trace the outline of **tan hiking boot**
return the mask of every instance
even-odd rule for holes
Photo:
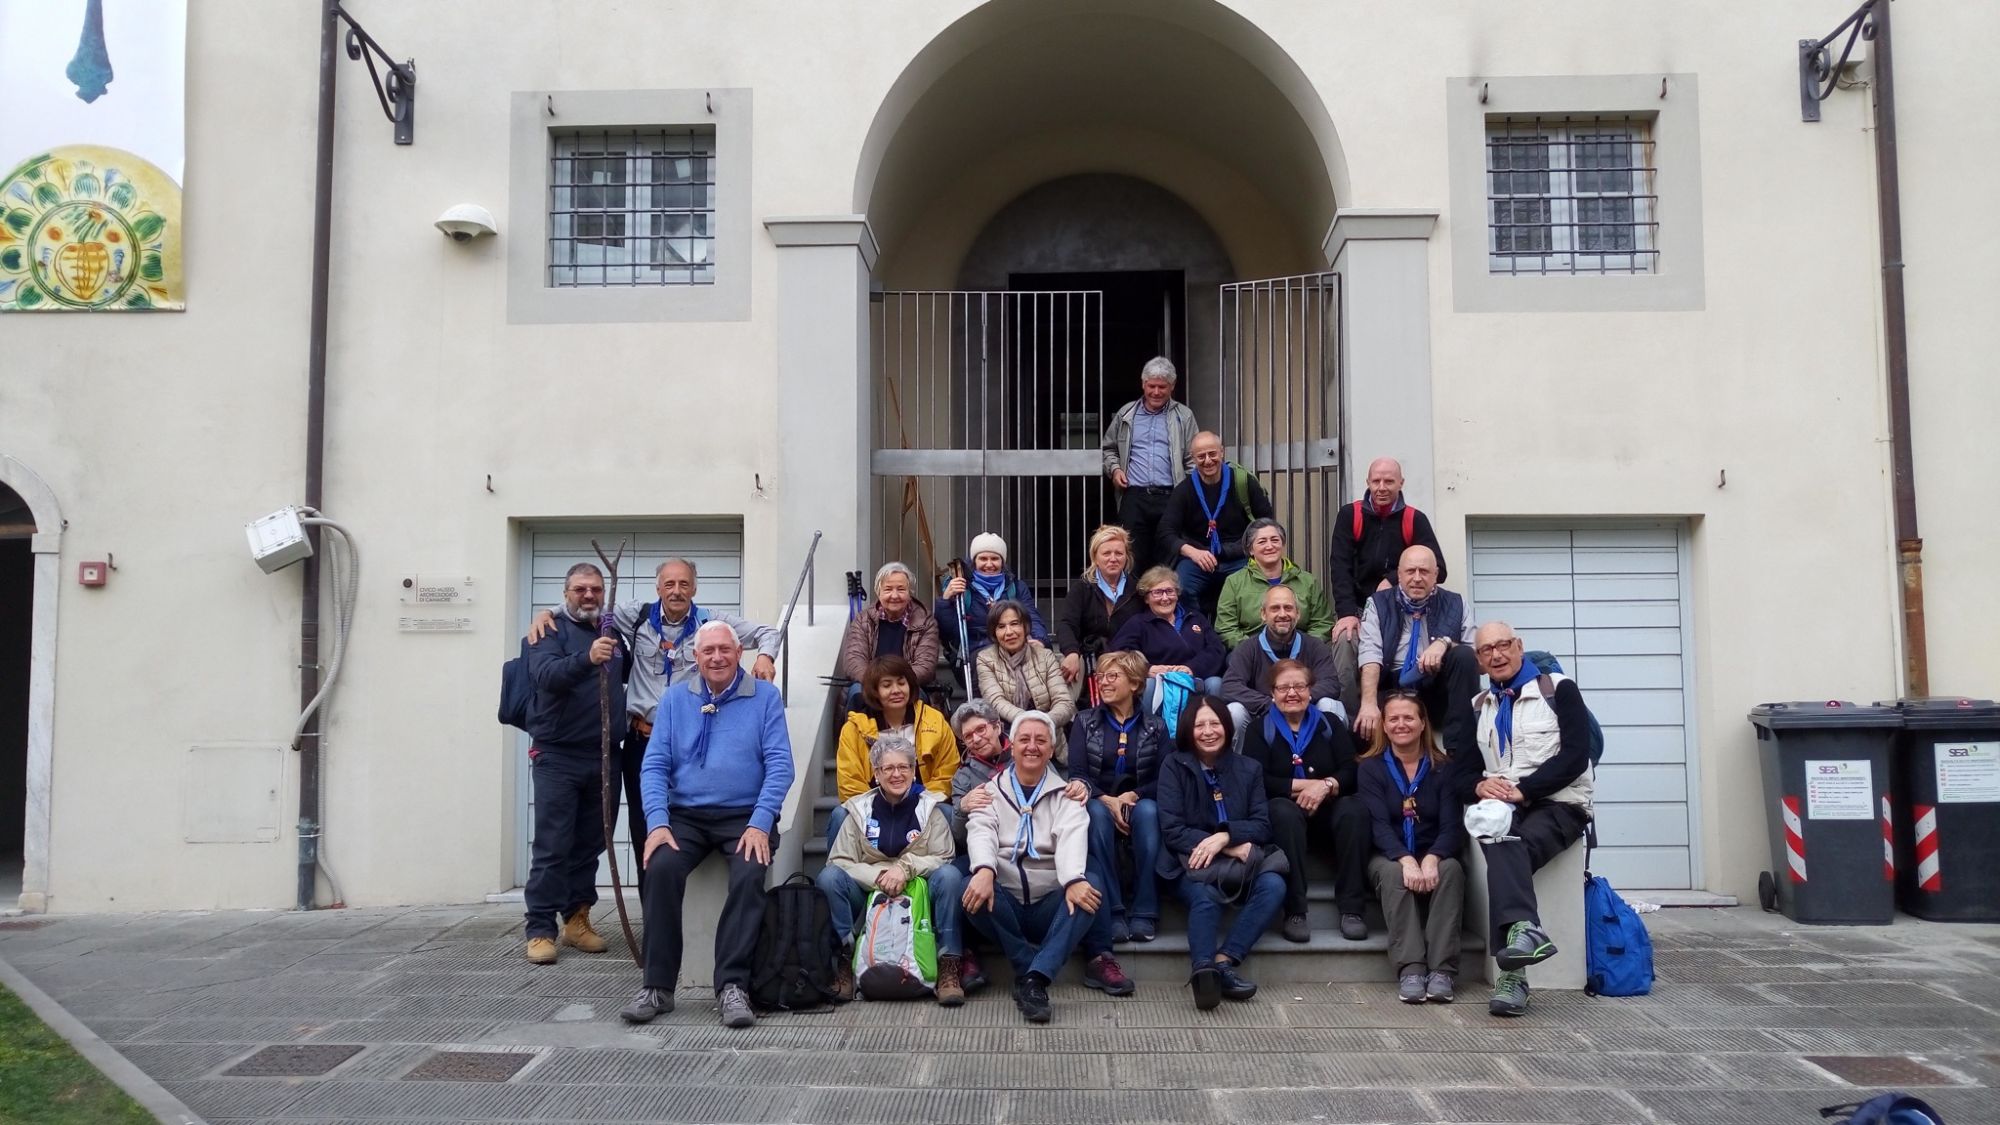
[[[852,949],[844,949],[839,951],[835,967],[835,977],[833,983],[833,1001],[838,1004],[844,1004],[854,1000],[857,992],[856,980],[852,966]]]
[[[603,953],[609,948],[604,938],[592,927],[587,906],[578,909],[566,920],[561,933],[561,944],[573,947],[585,953]]]
[[[556,963],[558,956],[558,947],[555,939],[544,937],[529,938],[526,945],[526,957],[531,963],[541,965]]]
[[[935,991],[938,1004],[947,1007],[956,1007],[964,1004],[966,998],[961,979],[961,958],[956,955],[941,955],[938,960],[938,973]]]

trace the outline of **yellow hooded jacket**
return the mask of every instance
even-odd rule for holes
[[[919,784],[945,802],[951,799],[953,777],[960,763],[960,754],[948,720],[943,713],[919,700],[912,704]],[[851,711],[839,737],[837,756],[837,797],[843,802],[872,789],[875,784],[869,753],[880,732],[877,718],[863,711]]]

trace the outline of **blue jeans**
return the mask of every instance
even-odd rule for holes
[[[1186,602],[1198,602],[1205,607],[1215,603],[1215,598],[1202,599],[1202,594],[1212,586],[1218,591],[1229,575],[1244,568],[1248,561],[1247,557],[1226,561],[1218,559],[1215,571],[1205,571],[1193,561],[1182,557],[1175,566],[1181,598]]]
[[[604,829],[599,756],[574,755],[542,749],[535,752],[531,762],[534,808],[530,872],[524,887],[526,937],[556,937],[559,922],[580,907],[593,906],[598,900],[596,877],[599,857],[604,849]]]
[[[848,812],[844,803],[835,807],[829,814],[828,824],[825,837],[829,854],[842,826],[848,818]],[[947,803],[938,806],[940,811],[945,815],[948,828],[956,829],[956,811],[954,806]]]
[[[962,951],[962,899],[965,877],[954,865],[946,864],[925,875],[931,906],[932,924],[937,937],[937,952],[941,955],[959,955]],[[829,864],[816,877],[815,882],[828,901],[834,935],[841,947],[846,948],[854,936],[857,917],[873,889],[858,882],[839,868]]]
[[[1128,910],[1118,877],[1117,856],[1119,834],[1112,814],[1100,801],[1093,799],[1088,803],[1090,860],[1102,878],[1105,892],[1105,905],[1100,912],[1114,919],[1122,915],[1158,921],[1159,901],[1155,869],[1161,842],[1157,805],[1154,800],[1142,798],[1128,812],[1134,867],[1134,888]]]
[[[1197,969],[1210,965],[1218,953],[1239,965],[1277,915],[1286,892],[1285,877],[1274,872],[1266,872],[1257,876],[1220,949],[1215,945],[1225,904],[1213,885],[1196,882],[1184,876],[1176,881],[1178,891],[1187,908],[1187,934],[1191,964]]]
[[[972,925],[1000,946],[1019,978],[1032,970],[1052,981],[1105,909],[1101,906],[1096,914],[1071,910],[1062,891],[1053,891],[1030,903],[1023,903],[996,883],[991,908],[969,915]],[[1087,873],[1086,879],[1103,895],[1104,889],[1096,872]]]

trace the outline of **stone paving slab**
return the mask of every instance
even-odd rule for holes
[[[1660,980],[1653,996],[1615,1000],[1539,992],[1526,1019],[1501,1022],[1486,1015],[1484,989],[1468,983],[1456,1005],[1400,1005],[1386,986],[1338,980],[1269,983],[1255,1001],[1196,1013],[1184,986],[1150,981],[1122,1000],[1066,983],[1052,990],[1057,1016],[1050,1026],[1025,1026],[1001,991],[952,1011],[929,1004],[854,1004],[829,1012],[772,1017],[743,1032],[719,1027],[706,989],[683,989],[675,1011],[640,1029],[616,1018],[638,975],[620,952],[534,968],[521,960],[518,907],[504,905],[327,912],[57,916],[38,928],[0,930],[0,955],[131,1061],[215,1125],[466,1122],[1021,1123],[1281,1123],[1688,1125],[1817,1121],[1816,1108],[1868,1096],[1807,1056],[1907,1058],[1939,1075],[1920,1092],[1954,1123],[2000,1120],[2000,928],[1902,921],[1886,929],[1807,928],[1749,909],[1681,909],[1650,915]],[[223,1072],[255,1051],[276,1044],[359,1045],[360,1051],[321,1078],[237,1078]],[[410,1077],[440,1050],[518,1052],[529,1059],[505,1082],[425,1081]]]

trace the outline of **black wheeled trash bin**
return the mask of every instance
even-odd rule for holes
[[[1772,852],[1772,868],[1759,878],[1761,904],[1803,924],[1886,925],[1893,921],[1896,903],[1889,798],[1892,786],[1893,748],[1904,719],[1894,708],[1831,701],[1760,704],[1751,710],[1750,719],[1757,730]]]
[[[1903,718],[1896,783],[1897,897],[1903,911],[1933,921],[2000,922],[2000,705],[1991,700],[1930,698],[1893,701]]]

